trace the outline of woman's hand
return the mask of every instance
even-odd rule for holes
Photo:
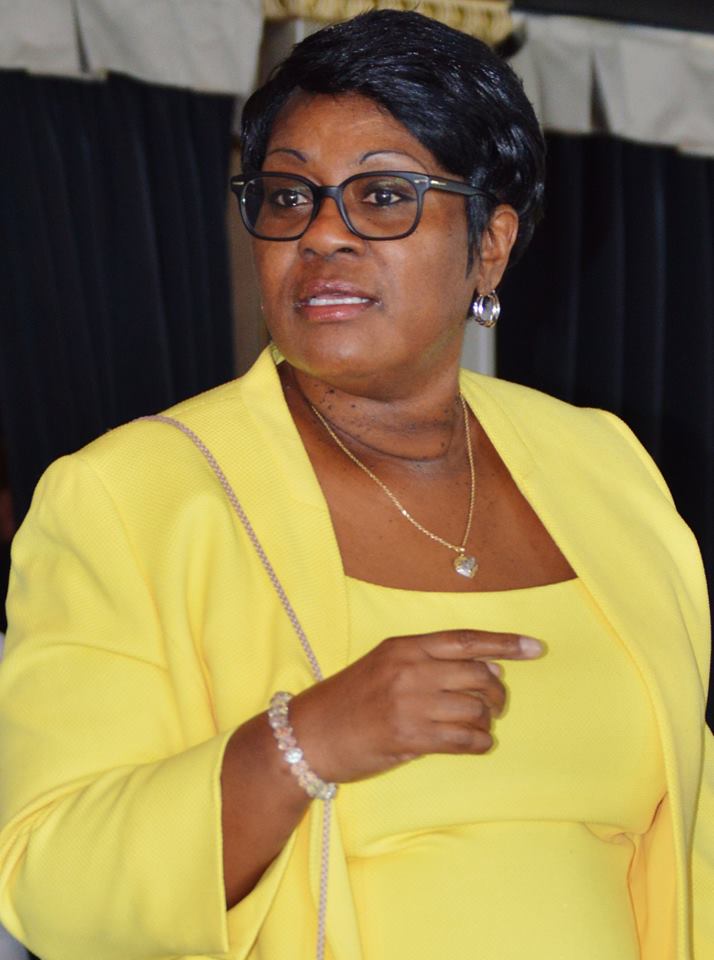
[[[493,741],[490,732],[492,719],[502,711],[507,693],[499,678],[500,669],[491,659],[533,659],[543,652],[539,641],[510,634],[475,631],[449,631],[438,633],[390,638],[345,669],[292,699],[289,713],[297,739],[311,768],[326,781],[345,782],[361,779],[430,753],[481,754],[489,750]]]
[[[335,782],[356,781],[428,753],[482,754],[491,747],[490,721],[502,711],[506,694],[495,659],[533,659],[543,651],[538,641],[507,634],[478,631],[452,631],[422,635],[390,638],[345,669],[290,700],[290,722],[309,766],[323,779]],[[282,759],[264,712],[237,728],[227,746],[221,773],[224,876],[228,908],[248,894],[300,821],[310,801]]]

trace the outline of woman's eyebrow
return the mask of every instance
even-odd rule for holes
[[[420,168],[424,168],[423,162],[407,151],[390,148],[385,148],[366,152],[357,159],[357,164],[362,164],[368,160],[375,157],[388,155],[402,157],[406,157]],[[275,147],[266,153],[266,159],[276,154],[286,154],[291,156],[303,163],[308,162],[308,156],[301,151],[295,148],[285,147]]]
[[[362,155],[359,159],[360,164],[373,157],[381,155],[393,155],[406,157],[418,164],[420,167],[423,166],[423,162],[408,152],[402,150],[387,148],[383,149],[370,151]]]
[[[302,162],[307,162],[307,157],[302,152],[294,148],[282,147],[274,148],[266,153],[266,157],[279,153],[286,153],[296,158]]]

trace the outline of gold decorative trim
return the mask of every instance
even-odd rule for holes
[[[369,10],[380,9],[414,10],[462,31],[477,37],[492,45],[497,44],[507,38],[514,30],[510,14],[511,0],[423,0],[417,4],[412,0],[263,0],[264,13],[267,20],[272,21],[299,18],[326,23],[344,20]]]

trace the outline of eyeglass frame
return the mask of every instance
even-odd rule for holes
[[[464,182],[416,172],[396,170],[376,170],[353,174],[337,185],[319,185],[302,175],[275,171],[262,171],[249,175],[237,175],[230,178],[230,188],[237,198],[242,222],[250,234],[258,239],[279,242],[291,242],[302,238],[319,214],[324,199],[328,197],[334,200],[344,224],[353,235],[368,241],[385,241],[402,239],[410,235],[417,229],[422,217],[424,194],[431,189],[469,197],[482,196],[495,203],[495,198],[487,191]],[[417,209],[414,222],[409,230],[393,236],[373,237],[359,231],[351,224],[343,200],[344,189],[354,180],[366,178],[372,176],[399,176],[410,182],[417,192]],[[309,187],[313,196],[313,207],[310,217],[301,232],[288,237],[270,237],[260,234],[250,225],[244,208],[245,200],[245,189],[249,183],[259,177],[268,178],[289,178],[303,183]]]

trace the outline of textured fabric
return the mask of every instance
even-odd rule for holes
[[[507,710],[492,726],[497,746],[483,757],[431,756],[359,783],[343,785],[339,801],[343,838],[365,954],[371,960],[404,956],[416,960],[474,955],[516,960],[531,956],[560,960],[666,960],[674,955],[668,937],[675,906],[674,889],[654,925],[643,917],[629,881],[649,869],[641,854],[641,841],[654,820],[666,788],[659,734],[648,691],[628,654],[578,579],[542,587],[485,593],[429,593],[387,588],[348,578],[347,589],[350,614],[350,661],[364,655],[386,637],[468,628],[510,632],[537,637],[546,643],[547,654],[535,662],[503,662],[503,676],[508,688]],[[395,910],[389,891],[399,889],[411,905],[408,911]]]
[[[211,470],[186,437],[162,423],[136,422],[111,433],[48,469],[15,544],[6,649],[0,679],[0,921],[45,960],[148,960],[226,956],[254,960],[313,957],[320,846],[320,807],[316,803],[249,897],[226,913],[222,880],[219,774],[224,747],[235,726],[264,710],[275,688],[299,692],[311,683],[310,670],[290,624]],[[633,894],[656,919],[676,887],[676,918],[668,935],[677,941],[676,960],[709,960],[714,948],[714,754],[703,730],[703,685],[710,657],[705,583],[694,539],[676,513],[654,465],[620,420],[598,411],[583,411],[522,387],[464,372],[463,393],[521,488],[628,651],[652,699],[660,735],[668,791],[642,847],[651,864]],[[348,608],[339,552],[322,492],[284,401],[272,356],[267,350],[247,376],[178,406],[173,413],[204,439],[232,482],[309,636],[325,676],[345,667],[349,653]],[[342,839],[338,798],[332,836],[327,931],[331,960],[369,960],[362,947]],[[397,891],[395,909],[409,909]],[[690,887],[689,850],[692,843],[694,864]]]
[[[419,13],[434,18],[454,28],[477,37],[491,45],[499,44],[509,37],[513,29],[513,23],[510,14],[511,0],[425,0],[419,7]],[[364,12],[371,8],[379,8],[382,4],[374,3],[367,6],[359,0],[262,0],[266,18],[273,21],[303,18],[310,24],[341,21]],[[390,0],[389,8],[403,10],[415,9],[405,0]]]

